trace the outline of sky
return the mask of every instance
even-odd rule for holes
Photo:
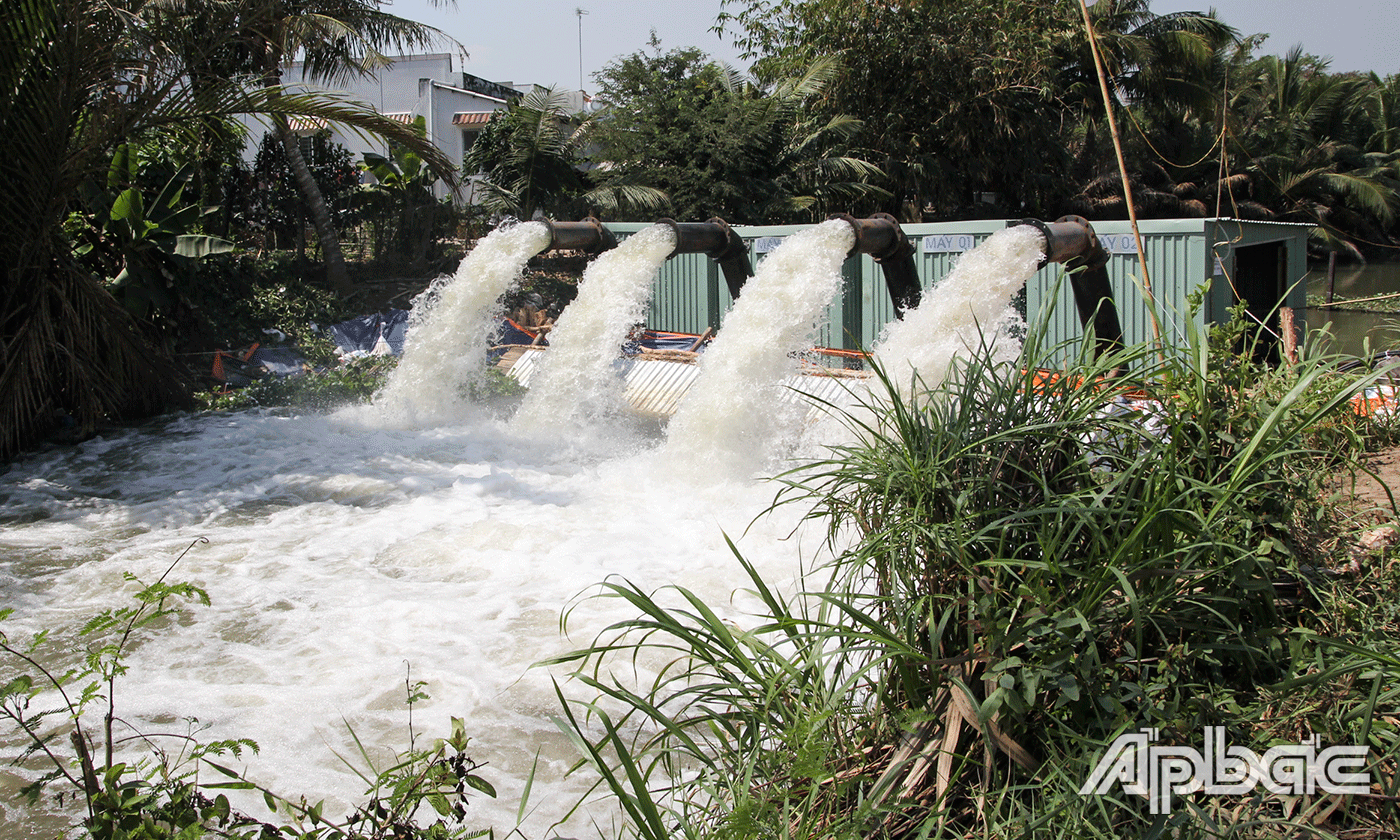
[[[579,87],[581,58],[583,88],[591,93],[597,88],[591,76],[612,60],[645,49],[654,29],[663,50],[695,46],[716,58],[745,69],[733,45],[712,31],[722,0],[456,0],[456,10],[436,9],[430,0],[392,0],[387,9],[395,14],[434,25],[460,42],[468,56],[457,68],[492,81],[526,83],[574,89]],[[1297,43],[1308,52],[1331,57],[1333,71],[1376,71],[1383,75],[1400,73],[1400,4],[1393,0],[1216,0],[1212,5],[1183,0],[1153,0],[1151,7],[1157,14],[1214,7],[1221,18],[1244,34],[1270,33],[1261,52],[1281,55]]]

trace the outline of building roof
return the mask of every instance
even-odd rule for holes
[[[494,111],[472,111],[468,112],[461,112],[454,114],[452,121],[453,125],[460,126],[478,126],[485,125],[490,119]]]
[[[295,133],[300,134],[317,132],[327,128],[328,124],[327,120],[323,118],[299,116],[292,115],[287,118],[289,128]]]

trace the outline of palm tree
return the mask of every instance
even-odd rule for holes
[[[506,108],[497,111],[464,157],[464,170],[480,176],[475,185],[481,192],[481,204],[492,212],[528,220],[537,216],[579,215],[596,209],[609,211],[628,206],[642,211],[659,209],[666,202],[663,192],[619,178],[602,186],[591,186],[586,173],[583,155],[595,123],[587,117],[569,112],[567,97],[550,89],[537,88]]]
[[[731,88],[759,106],[752,120],[756,126],[755,139],[771,151],[761,165],[770,175],[763,189],[769,197],[760,211],[759,220],[799,220],[820,221],[830,213],[857,206],[863,202],[889,200],[891,193],[873,183],[886,174],[872,163],[844,152],[863,127],[863,122],[847,114],[824,115],[815,113],[811,105],[823,95],[840,69],[840,63],[829,57],[816,60],[799,74],[766,87],[749,82],[731,83]]]
[[[0,137],[7,138],[0,169],[8,193],[0,213],[0,458],[9,456],[61,422],[88,431],[100,423],[148,415],[182,397],[182,378],[171,361],[147,339],[143,326],[114,299],[100,279],[82,267],[64,233],[64,223],[84,182],[103,176],[118,144],[162,134],[179,143],[198,143],[200,131],[235,114],[302,115],[355,126],[417,148],[439,171],[452,172],[452,163],[404,126],[353,104],[326,96],[225,83],[192,84],[175,31],[153,24],[153,14],[178,5],[178,0],[8,0],[0,5]]]
[[[1089,9],[1117,109],[1132,108],[1137,120],[1147,126],[1153,145],[1169,153],[1179,152],[1195,138],[1192,126],[1212,122],[1218,109],[1229,46],[1238,42],[1238,33],[1211,14],[1185,12],[1157,15],[1149,10],[1149,0],[1102,0]],[[1075,145],[1075,179],[1086,187],[1112,169],[1112,156],[1101,137],[1106,116],[1091,52],[1081,25],[1064,30],[1059,47],[1059,95],[1079,120]]]
[[[1400,206],[1400,177],[1395,149],[1367,145],[1388,140],[1387,132],[1375,126],[1377,92],[1372,79],[1350,74],[1328,74],[1325,61],[1295,48],[1284,56],[1267,56],[1245,63],[1233,85],[1237,91],[1230,101],[1229,151],[1234,179],[1228,182],[1229,198],[1237,213],[1282,221],[1308,222],[1319,226],[1316,238],[1325,248],[1360,255],[1355,239],[1384,245],[1391,238]]]
[[[1393,74],[1383,79],[1374,72],[1369,75],[1370,94],[1368,98],[1368,109],[1372,123],[1373,131],[1367,142],[1367,148],[1377,151],[1400,152],[1400,74]]]
[[[353,76],[367,76],[391,63],[383,51],[405,52],[435,44],[445,37],[435,28],[387,13],[381,7],[380,0],[254,0],[253,13],[243,26],[254,43],[253,60],[267,90],[279,97],[282,67],[296,56],[302,56],[305,80],[333,85]],[[299,148],[299,139],[284,116],[272,117],[274,132],[282,145],[299,190],[305,198],[321,247],[330,286],[340,292],[348,292],[348,278],[338,236],[329,210]],[[434,4],[445,3],[455,5],[455,0],[433,0]]]

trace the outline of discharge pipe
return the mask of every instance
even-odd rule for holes
[[[705,222],[682,223],[668,218],[657,219],[657,224],[669,225],[675,232],[676,242],[672,255],[687,253],[701,253],[717,261],[724,276],[732,298],[738,298],[744,285],[753,274],[748,247],[737,233],[722,219],[715,217]]]
[[[557,222],[545,220],[544,224],[548,227],[551,236],[550,243],[544,250],[578,250],[596,254],[617,247],[617,239],[597,218],[588,217],[578,222]]]
[[[895,218],[888,214],[880,213],[861,220],[846,214],[835,214],[828,218],[841,220],[849,223],[855,232],[856,242],[849,255],[860,253],[869,255],[882,267],[887,287],[894,305],[897,318],[902,318],[905,311],[918,306],[921,300],[922,288],[918,278],[914,256],[915,249]]]
[[[676,245],[670,255],[700,253],[718,261],[732,297],[737,298],[748,279],[753,275],[748,248],[739,235],[722,219],[716,217],[705,222],[683,223],[667,218],[658,219],[656,224],[669,226],[675,233]],[[616,237],[597,218],[589,217],[579,222],[560,222],[544,221],[552,235],[546,250],[566,249],[583,251],[596,254],[617,246]]]
[[[1007,227],[1029,225],[1040,231],[1045,240],[1045,257],[1040,266],[1053,262],[1064,264],[1070,275],[1070,282],[1082,328],[1086,331],[1092,326],[1096,341],[1095,357],[1124,347],[1124,337],[1107,271],[1108,256],[1089,222],[1081,216],[1066,215],[1052,223],[1031,219],[1010,222]]]

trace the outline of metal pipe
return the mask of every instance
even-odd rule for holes
[[[918,278],[914,257],[915,249],[895,218],[888,214],[880,213],[864,219],[859,219],[846,214],[836,214],[828,218],[843,220],[853,227],[856,242],[850,254],[862,253],[871,256],[882,268],[897,318],[902,318],[905,311],[918,306],[921,300],[922,288]]]
[[[578,222],[557,222],[545,220],[544,224],[549,228],[551,236],[550,245],[544,250],[579,250],[596,254],[617,247],[617,239],[597,218],[588,217]]]
[[[1084,217],[1069,215],[1050,223],[1029,219],[1008,223],[1009,227],[1029,225],[1040,231],[1045,241],[1045,255],[1041,267],[1050,262],[1063,263],[1069,274],[1081,327],[1087,331],[1092,326],[1095,337],[1095,357],[1124,347],[1124,337],[1106,267],[1108,257],[1090,223]]]
[[[658,219],[657,224],[669,225],[675,232],[677,243],[671,255],[686,253],[701,253],[717,261],[724,276],[732,298],[737,298],[746,282],[753,274],[748,247],[737,233],[722,218],[714,217],[705,222],[683,223],[667,218]]]

